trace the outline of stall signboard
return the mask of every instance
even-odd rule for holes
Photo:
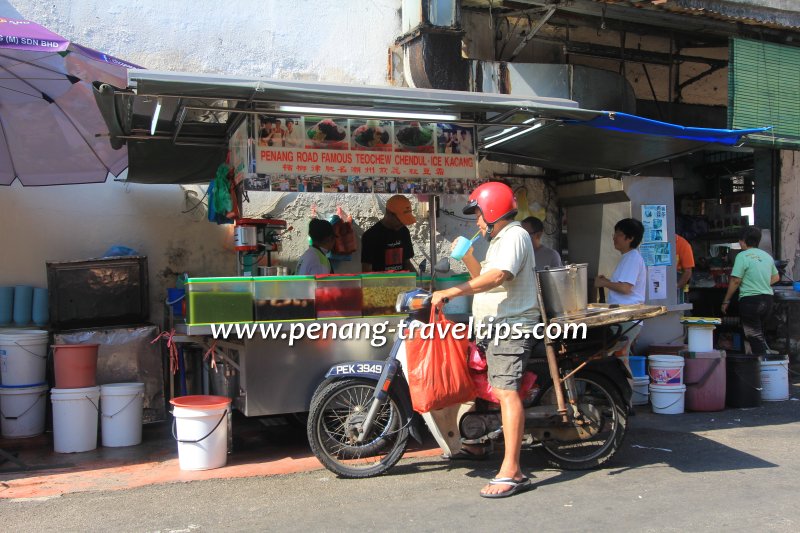
[[[473,128],[455,125],[412,121],[395,121],[303,116],[279,117],[261,115],[256,118],[255,151],[256,172],[263,175],[276,176],[298,176],[331,177],[356,176],[365,180],[369,178],[422,180],[426,178],[453,179],[475,178],[476,170],[475,137]],[[339,192],[347,184],[338,184]]]
[[[251,161],[248,131],[248,121],[243,121],[234,132],[229,141],[230,157],[230,162],[234,170],[235,179],[237,183],[251,173],[250,162]]]

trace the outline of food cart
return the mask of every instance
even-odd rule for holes
[[[415,182],[477,179],[480,156],[501,162],[620,176],[713,143],[734,144],[744,132],[683,128],[617,113],[582,109],[575,102],[563,99],[388,87],[360,87],[307,82],[249,79],[140,70],[129,70],[127,88],[98,85],[96,96],[117,147],[127,143],[130,162],[128,181],[140,183],[205,183],[227,156],[240,183],[254,175],[362,176],[375,192],[394,192],[378,188],[379,179],[414,177]],[[205,292],[239,293],[240,304],[256,313],[218,321],[278,326],[269,339],[258,334],[214,339],[211,321],[190,316],[188,324],[175,324],[174,342],[198,344],[229,368],[234,406],[250,417],[307,411],[312,393],[328,368],[341,361],[384,359],[391,344],[391,332],[402,316],[364,313],[362,308],[314,317],[270,319],[283,301],[303,300],[289,293],[313,294],[318,309],[320,286],[337,280],[265,279],[258,275],[257,263],[246,258],[254,250],[278,251],[280,240],[280,220],[269,228],[236,231],[239,277],[231,279],[191,279],[188,285],[189,305]],[[294,331],[312,324],[386,325],[386,343],[366,339],[324,339],[307,337],[288,342]],[[410,188],[427,204],[431,264],[437,257],[437,194],[447,191],[433,187]],[[337,281],[355,283],[363,296],[366,276],[356,275]],[[296,190],[310,191],[314,180],[299,181]],[[222,303],[196,303],[196,310],[218,308]],[[327,190],[341,193],[341,180]],[[291,186],[282,181],[278,190],[292,191]]]

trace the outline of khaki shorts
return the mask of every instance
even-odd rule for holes
[[[493,341],[489,343],[486,349],[486,356],[488,367],[489,384],[495,389],[519,391],[521,379],[529,358],[533,343],[533,339],[510,339],[500,341],[496,346]]]

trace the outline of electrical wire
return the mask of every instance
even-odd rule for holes
[[[193,207],[185,211],[180,212],[183,214],[187,214],[196,209],[201,205],[208,207],[208,204],[202,201],[207,197],[208,193],[208,188],[207,188],[204,195],[200,199]]]

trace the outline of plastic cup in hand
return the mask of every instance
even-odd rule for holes
[[[471,240],[461,236],[458,237],[452,250],[450,257],[456,260],[461,260],[468,251],[474,242],[478,238],[479,234]]]

